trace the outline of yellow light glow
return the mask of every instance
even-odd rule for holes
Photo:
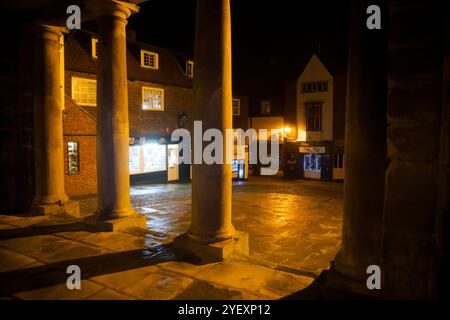
[[[297,141],[306,141],[306,131],[301,129],[299,129],[298,132],[298,136]]]

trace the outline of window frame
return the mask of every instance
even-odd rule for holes
[[[98,39],[93,37],[91,39],[91,54],[92,58],[98,59]]]
[[[150,87],[146,86],[142,86],[141,93],[141,110],[144,111],[163,111],[165,110],[164,101],[164,88]],[[160,91],[161,95],[161,108],[144,108],[144,92],[146,89]]]
[[[240,116],[241,100],[242,99],[236,98],[232,98],[232,116]],[[237,111],[238,109],[237,115],[234,111],[233,102],[236,101],[238,102],[238,104]]]
[[[313,102],[309,103],[305,103],[305,110],[306,130],[308,132],[317,132],[322,131],[323,123],[323,103],[321,102]],[[317,116],[316,111],[316,107],[320,107],[318,114],[319,120],[319,128],[316,128],[315,124],[316,116]],[[308,109],[309,109],[312,108],[312,127],[309,122],[309,118]]]
[[[67,144],[67,175],[72,175],[79,174],[81,170],[80,169],[80,150],[79,145],[80,145],[78,141],[68,141]],[[70,156],[70,144],[75,144],[76,146],[76,165],[77,171],[73,172],[70,171],[70,165],[71,161]]]
[[[328,92],[328,84],[329,80],[324,80],[320,81],[316,81],[308,82],[301,83],[301,93],[307,93],[324,92]]]
[[[159,68],[159,54],[155,52],[150,51],[141,49],[141,59],[140,63],[141,67],[149,69],[158,70]],[[145,65],[145,55],[147,54],[154,57],[154,64],[153,66],[147,65]]]
[[[260,110],[262,115],[270,115],[271,113],[271,101],[269,100],[262,100],[261,103]],[[267,104],[269,105],[269,109],[268,112],[264,111],[264,105]]]
[[[72,76],[71,79],[71,97],[78,105],[82,106],[86,106],[97,107],[97,80],[95,79],[87,78]],[[83,102],[77,101],[77,100],[74,96],[74,85],[75,79],[84,81],[88,82],[92,82],[95,83],[95,103]]]
[[[189,78],[194,78],[194,61],[190,60],[186,60],[186,76]],[[189,68],[189,65],[191,65],[191,73],[188,72]]]

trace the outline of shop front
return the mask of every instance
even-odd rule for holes
[[[135,138],[135,137],[130,138],[129,155],[129,165],[130,179],[132,183],[147,182],[157,182],[162,183],[176,181],[190,180],[190,164],[180,164],[179,147],[178,143],[170,143],[164,138],[141,137]]]
[[[299,147],[299,151],[302,156],[303,160],[303,178],[322,180],[327,181],[332,181],[332,158],[331,154],[327,150],[327,145],[302,145]]]

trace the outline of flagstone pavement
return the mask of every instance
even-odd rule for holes
[[[146,215],[148,230],[132,229],[123,232],[100,232],[83,223],[83,218],[95,212],[96,196],[77,197],[83,217],[78,219],[61,216],[0,215],[0,298],[5,299],[218,299],[279,299],[305,288],[317,277],[322,270],[328,268],[340,245],[342,217],[342,184],[302,180],[289,181],[277,178],[250,177],[249,181],[233,183],[233,223],[236,229],[250,233],[250,257],[236,257],[228,261],[201,265],[194,260],[181,259],[175,255],[172,245],[173,238],[186,231],[190,220],[190,184],[165,184],[133,186],[131,190],[132,205],[139,212]],[[69,290],[66,283],[68,277],[67,268],[70,264],[80,266],[82,280],[80,289]]]

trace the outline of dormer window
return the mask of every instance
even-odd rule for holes
[[[186,62],[186,76],[190,78],[193,78],[194,74],[194,61],[188,60]]]
[[[96,38],[91,38],[91,55],[93,58],[97,58],[98,56],[98,39]]]
[[[261,114],[265,115],[269,115],[271,111],[270,108],[271,110],[271,101],[267,100],[265,101],[261,101]]]
[[[159,55],[156,53],[150,51],[142,50],[141,51],[141,67],[153,69],[158,69],[159,67]]]

